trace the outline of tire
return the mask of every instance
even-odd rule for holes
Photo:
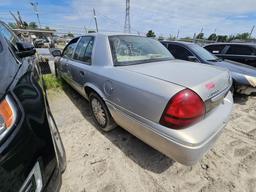
[[[107,132],[113,129],[117,126],[112,117],[106,105],[99,95],[98,97],[98,95],[95,92],[91,92],[89,96],[89,103],[93,118],[97,126],[97,127],[106,132]]]

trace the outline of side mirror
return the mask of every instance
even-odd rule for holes
[[[194,56],[188,56],[188,61],[195,62],[199,62],[197,58]]]
[[[62,54],[61,50],[57,49],[56,49],[52,51],[51,50],[51,54],[55,57],[60,57]]]
[[[15,53],[21,58],[22,58],[34,55],[36,52],[36,51],[33,45],[27,42],[17,42],[16,45],[17,45],[18,51]]]

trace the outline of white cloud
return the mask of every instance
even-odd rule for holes
[[[252,13],[256,11],[256,0],[238,0],[234,1],[230,0],[224,0],[220,1],[212,0],[186,0],[182,1],[178,0],[154,0],[156,1],[141,0],[137,1],[131,0],[131,24],[133,28],[133,31],[146,31],[150,29],[154,30],[159,34],[163,34],[176,33],[179,28],[182,36],[188,35],[192,36],[194,32],[199,32],[203,26],[205,32],[208,34],[212,32],[216,29],[220,33],[235,33],[249,31],[255,21],[249,19],[247,14]],[[92,18],[92,8],[95,8],[99,16],[98,19],[103,28],[122,30],[124,22],[125,6],[125,0],[122,1],[118,0],[87,0],[83,1],[79,0],[72,0],[71,6],[73,11],[72,16],[65,18],[72,20],[79,20],[87,22]]]
[[[175,35],[179,29],[181,36],[193,36],[194,33],[198,33],[203,28],[207,36],[216,29],[218,34],[234,34],[241,32],[250,31],[251,27],[256,23],[256,0],[170,0],[131,0],[131,24],[133,32],[139,31],[144,33],[150,29],[154,30],[159,35],[166,35],[171,34]],[[43,24],[52,26],[60,29],[82,31],[86,28],[94,28],[94,23],[92,9],[95,8],[97,13],[99,28],[100,30],[119,31],[123,31],[125,12],[125,0],[71,0],[63,4],[48,4],[40,3],[39,8],[41,19]],[[26,9],[20,11],[26,20],[33,20],[35,17],[29,4],[25,4],[19,0],[0,0],[0,5],[9,4],[23,4]]]

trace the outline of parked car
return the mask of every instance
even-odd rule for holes
[[[228,60],[223,60],[215,56],[202,47],[196,44],[192,43],[177,41],[162,41],[162,44],[166,46],[172,55],[177,59],[185,60],[195,62],[203,63],[220,67],[223,67],[229,69],[231,73],[233,81],[233,87],[234,91],[241,93],[247,94],[251,94],[252,92],[256,92],[256,68],[236,62]]]
[[[256,68],[256,44],[242,43],[213,43],[215,44],[210,44],[203,47],[213,54],[220,58],[227,59],[242,63],[252,66]]]
[[[0,107],[0,191],[8,192],[17,191],[24,192],[31,191],[51,191],[49,192],[58,191],[61,185],[61,174],[65,168],[65,153],[59,133],[49,107],[46,94],[43,77],[41,75],[34,56],[35,50],[32,45],[23,42],[2,22],[0,22]]]
[[[43,36],[43,37],[35,39],[33,42],[33,43],[36,49],[37,48],[54,48],[55,46],[55,44],[53,40],[49,37],[47,37]]]
[[[140,36],[105,33],[96,33],[75,38],[69,42],[62,53],[56,50],[51,53],[57,57],[55,62],[57,74],[88,100],[95,121],[98,127],[105,131],[109,131],[119,125],[146,143],[175,160],[186,165],[191,165],[197,162],[202,156],[213,144],[220,134],[227,122],[233,106],[232,95],[229,91],[232,81],[229,72],[225,69],[208,66],[196,63],[192,66],[190,62],[175,60],[165,47],[159,42],[153,39]]]

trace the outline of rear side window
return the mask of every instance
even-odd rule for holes
[[[77,60],[91,64],[91,58],[93,46],[94,41],[94,37],[82,37],[78,44],[74,54],[74,59]]]
[[[252,49],[250,47],[241,45],[230,45],[230,46],[226,54],[241,55],[253,55],[254,53]]]
[[[214,54],[220,54],[225,47],[225,45],[211,45],[204,47],[206,49],[210,52]]]
[[[77,44],[77,42],[79,38],[76,38],[72,40],[71,41],[65,48],[63,52],[63,57],[68,58],[72,58],[72,56]]]
[[[192,53],[185,48],[178,45],[169,44],[168,47],[168,49],[171,53],[176,59],[187,60],[188,60],[189,55],[190,56],[193,56]]]

